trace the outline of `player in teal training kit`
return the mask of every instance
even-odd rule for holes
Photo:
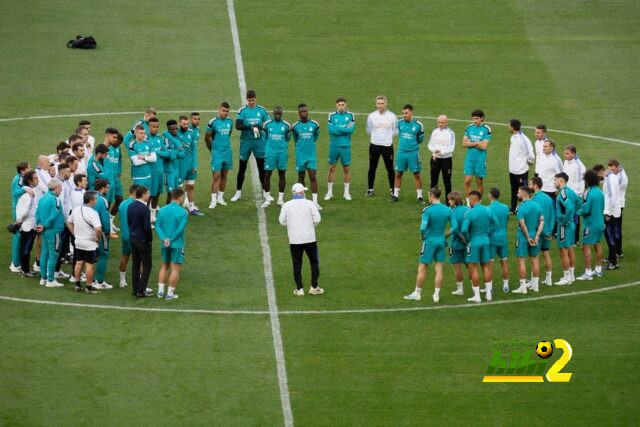
[[[230,199],[233,203],[241,198],[241,192],[245,178],[245,174],[249,159],[252,153],[256,161],[261,185],[263,185],[264,181],[265,143],[263,128],[264,123],[271,119],[267,111],[264,107],[257,105],[256,98],[256,94],[254,90],[248,90],[246,96],[247,104],[239,109],[237,115],[235,123],[235,128],[241,132],[240,137],[239,166],[237,178],[236,194]]]
[[[438,188],[434,188],[429,191],[429,197],[430,205],[423,209],[420,230],[420,236],[423,241],[419,259],[419,264],[415,290],[410,294],[405,296],[404,299],[411,300],[421,300],[421,293],[426,277],[427,269],[429,264],[435,263],[435,288],[433,296],[433,302],[439,302],[443,275],[443,265],[445,258],[446,236],[457,233],[457,225],[454,214],[450,208],[441,203],[439,199],[441,192]],[[448,222],[450,225],[449,233],[445,235],[445,230]]]
[[[212,172],[211,199],[209,209],[213,209],[219,204],[224,206],[228,204],[224,201],[224,192],[226,187],[228,171],[233,168],[233,163],[230,137],[233,129],[233,121],[228,117],[231,106],[226,102],[222,102],[219,106],[217,116],[210,120],[206,127],[205,142],[208,148],[211,152],[211,168]]]
[[[103,161],[105,176],[109,183],[109,191],[106,196],[106,198],[112,208],[110,214],[111,227],[113,231],[119,231],[114,222],[114,217],[118,212],[115,206],[122,202],[122,185],[121,181],[122,163],[122,155],[120,147],[121,143],[118,130],[114,128],[110,127],[105,130],[105,138],[104,143],[108,148],[108,152]]]
[[[563,271],[563,278],[553,284],[558,285],[571,285],[575,280],[575,257],[574,253],[575,237],[575,226],[574,217],[581,207],[582,201],[573,190],[567,186],[568,176],[566,173],[562,172],[555,175],[554,185],[558,191],[556,200],[557,240],[557,245],[559,249]]]
[[[197,177],[198,159],[198,148],[200,136],[200,115],[197,111],[190,114],[190,119],[188,127],[193,134],[191,152],[193,163],[193,170],[187,174],[185,185],[185,189],[187,194],[183,204],[188,210],[191,215],[202,216],[204,215],[195,204],[195,181]]]
[[[541,206],[544,220],[544,227],[540,242],[540,250],[543,254],[545,265],[545,279],[540,283],[550,286],[553,284],[552,275],[553,264],[550,253],[551,243],[553,239],[553,235],[556,222],[555,213],[555,208],[553,200],[549,195],[542,191],[543,182],[541,178],[538,176],[532,178],[529,183],[530,188],[535,192],[531,200]]]
[[[155,153],[156,157],[156,161],[149,164],[151,175],[151,185],[149,189],[150,195],[150,208],[151,222],[155,222],[159,201],[159,197],[164,191],[164,180],[165,174],[163,158],[167,156],[165,144],[163,136],[159,134],[159,121],[155,118],[151,118],[149,122],[149,133],[147,136],[147,141],[150,145],[151,151]]]
[[[398,201],[400,188],[402,183],[403,174],[408,168],[413,173],[418,202],[424,204],[421,176],[420,173],[422,167],[419,152],[419,145],[424,142],[424,127],[421,122],[413,118],[413,106],[407,103],[403,108],[403,120],[398,122],[399,141],[395,167],[396,172],[394,189],[391,198],[392,203]]]
[[[265,201],[262,206],[264,208],[268,207],[273,199],[269,194],[270,188],[270,180],[272,172],[277,169],[279,178],[279,191],[277,205],[284,205],[284,191],[286,184],[286,172],[288,160],[288,143],[291,138],[291,126],[287,122],[283,120],[283,111],[282,107],[276,106],[273,111],[273,120],[265,122],[263,129],[265,133],[266,142],[265,147],[266,158],[265,163],[265,174],[263,187],[265,194]]]
[[[296,170],[298,173],[298,182],[304,185],[305,177],[305,171],[307,171],[309,176],[312,193],[312,201],[320,211],[323,208],[318,204],[317,183],[316,173],[317,169],[316,145],[320,134],[320,128],[319,123],[308,118],[308,108],[306,104],[300,103],[298,107],[299,120],[292,125],[292,133],[295,145]]]
[[[466,249],[467,243],[464,237],[460,231],[465,216],[469,208],[463,204],[462,197],[459,192],[453,191],[447,195],[448,203],[452,210],[458,229],[456,233],[451,234],[449,243],[448,262],[454,266],[456,284],[457,288],[451,293],[454,295],[464,295],[462,264],[467,265],[466,260]]]
[[[108,175],[105,169],[104,164],[104,160],[108,153],[108,147],[103,144],[99,144],[95,149],[93,154],[90,158],[87,165],[87,170],[88,190],[93,190],[94,188],[95,181],[99,179],[103,179],[108,180]]]
[[[472,191],[469,195],[470,208],[465,215],[461,229],[461,231],[468,243],[467,248],[466,260],[468,264],[473,287],[474,296],[467,301],[481,303],[480,292],[480,283],[478,267],[481,266],[483,271],[486,293],[485,297],[488,301],[492,301],[492,278],[490,242],[489,237],[498,226],[497,218],[493,214],[487,207],[481,205],[481,201],[482,195],[477,191]]]
[[[119,268],[119,274],[120,280],[119,287],[123,288],[127,287],[126,278],[126,271],[129,258],[132,253],[132,251],[129,233],[127,210],[131,203],[135,201],[135,194],[138,188],[134,183],[129,190],[129,197],[120,204],[119,210],[121,229],[121,254]]]
[[[592,170],[589,170],[584,173],[585,191],[583,197],[584,202],[578,213],[583,219],[583,234],[582,247],[585,260],[585,273],[575,279],[580,280],[591,280],[595,277],[602,277],[602,272],[603,252],[601,242],[604,236],[605,223],[604,210],[605,207],[604,194],[599,185],[599,178],[598,173]],[[596,256],[595,271],[592,271],[591,247],[594,247]]]
[[[500,192],[498,188],[493,187],[489,191],[489,197],[490,203],[488,207],[495,216],[498,222],[498,226],[490,236],[491,263],[493,269],[493,263],[496,256],[500,259],[503,282],[503,292],[509,292],[509,266],[508,259],[509,255],[507,234],[508,232],[507,228],[509,219],[509,207],[503,203],[499,202]]]
[[[342,164],[343,170],[344,191],[343,196],[344,200],[351,200],[350,190],[349,192],[350,180],[351,148],[351,139],[356,127],[355,119],[355,115],[347,110],[346,98],[340,97],[336,101],[336,109],[333,113],[329,114],[327,127],[330,136],[329,157],[328,188],[324,200],[330,200],[333,196],[333,186],[335,171],[339,160]]]
[[[139,125],[143,126],[145,133],[148,134],[149,132],[149,120],[156,117],[156,111],[153,107],[148,107],[144,112],[143,117],[135,122],[131,127],[129,132],[124,135],[123,143],[125,147],[128,147],[131,141],[135,139],[135,128]]]
[[[526,186],[522,186],[518,191],[518,198],[523,202],[517,207],[516,216],[518,220],[518,230],[516,238],[516,255],[518,259],[520,286],[512,292],[522,294],[527,294],[526,267],[526,257],[530,257],[532,275],[530,285],[531,289],[535,292],[539,292],[539,261],[538,257],[540,250],[540,237],[542,234],[544,226],[544,219],[542,209],[537,203],[531,200],[531,189]]]
[[[64,286],[55,280],[55,266],[59,256],[60,250],[60,234],[64,231],[65,223],[62,204],[58,197],[62,192],[62,185],[60,181],[56,180],[51,180],[48,185],[48,192],[39,200],[35,215],[36,231],[42,234],[42,245],[40,259],[40,271],[41,279],[40,284],[49,287],[59,287]]]
[[[180,206],[184,194],[181,189],[177,189],[171,192],[172,202],[159,210],[155,229],[161,243],[161,248],[162,264],[160,268],[158,279],[158,290],[157,294],[158,298],[164,298],[164,289],[168,270],[171,269],[171,273],[169,276],[169,285],[166,297],[167,301],[179,298],[174,292],[179,278],[179,273],[181,266],[184,262],[184,250],[185,244],[184,237],[184,233],[187,223],[188,215],[185,209]]]
[[[95,280],[92,286],[97,289],[110,289],[114,287],[105,281],[105,277],[110,253],[110,247],[109,242],[111,231],[110,227],[109,206],[108,202],[105,197],[109,190],[109,183],[105,180],[98,180],[94,189],[98,192],[97,197],[97,202],[93,208],[98,214],[102,228],[102,233],[100,241],[98,243],[98,257],[95,269]]]
[[[163,132],[165,147],[167,155],[161,155],[164,164],[165,178],[167,197],[167,204],[170,204],[170,193],[175,189],[179,187],[179,159],[184,156],[184,151],[180,142],[176,137],[178,125],[176,120],[171,119],[166,122],[167,130]]]
[[[12,221],[16,222],[16,209],[19,198],[27,191],[31,194],[33,194],[33,190],[28,187],[23,185],[23,176],[26,171],[30,169],[30,165],[26,162],[17,163],[17,173],[14,177],[11,184],[12,206]],[[12,237],[12,262],[10,266],[10,271],[18,273],[21,272],[20,264],[20,232],[15,232]]]
[[[184,151],[184,155],[179,162],[180,168],[179,177],[181,185],[187,181],[191,182],[195,180],[196,168],[197,164],[194,160],[193,154],[194,140],[194,133],[189,128],[189,119],[185,116],[180,116],[178,120],[178,125],[179,125],[176,137],[181,143]]]
[[[147,139],[144,129],[142,125],[138,125],[135,130],[135,140],[129,143],[128,150],[132,165],[131,166],[131,175],[133,183],[148,189],[151,188],[152,180],[151,164],[157,161],[156,153],[152,150],[151,145]]]
[[[466,127],[463,140],[463,146],[467,148],[464,165],[464,170],[465,180],[464,184],[467,195],[471,192],[471,188],[472,179],[475,175],[476,181],[477,189],[482,195],[483,191],[483,180],[487,172],[487,149],[492,137],[491,129],[488,125],[484,124],[484,113],[480,110],[476,110],[471,113],[473,123]]]

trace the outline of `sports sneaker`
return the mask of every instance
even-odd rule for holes
[[[86,293],[84,294],[98,294],[99,292],[98,290],[94,289],[85,288],[84,292]]]
[[[539,284],[537,285],[532,285],[530,286],[530,290],[535,293],[538,293],[539,291]]]
[[[417,293],[415,291],[410,294],[403,297],[406,300],[411,300],[420,301],[421,299],[421,294]]]
[[[552,286],[553,282],[552,284],[552,280],[549,276],[549,278],[545,278],[541,283],[547,286]]]
[[[512,291],[513,293],[526,295],[527,293],[527,284],[523,285],[525,286],[520,286],[516,289]]]
[[[322,210],[322,208],[318,203],[314,203],[314,204],[318,210]]]
[[[273,196],[270,195],[272,194],[268,193],[267,196],[267,198],[265,198],[271,202],[273,202],[275,200]]]
[[[165,299],[165,300],[169,301],[172,300],[177,299],[180,297],[176,294],[171,294],[173,295],[167,295]]]
[[[164,292],[158,292],[157,294],[157,298],[161,299],[164,298]]]
[[[609,270],[615,270],[619,268],[619,264],[617,264],[609,263],[605,268]]]
[[[581,275],[576,278],[577,281],[589,281],[593,280],[593,276],[592,275],[585,272],[585,273]]]
[[[284,204],[284,200],[282,199],[278,199],[276,204],[279,206],[283,206]]]
[[[262,208],[266,208],[270,206],[271,202],[268,198],[267,200],[265,200],[261,206]]]
[[[195,216],[204,216],[205,214],[201,212],[201,211],[197,209],[194,209],[189,212],[189,214]]]
[[[502,289],[504,293],[509,293],[510,290],[509,285],[503,285],[503,288]]]
[[[67,279],[71,276],[69,274],[65,273],[62,271],[58,271],[54,273],[54,278],[57,279]]]
[[[475,296],[467,299],[468,302],[481,303],[482,301],[480,297],[479,296],[477,297]]]
[[[486,292],[486,288],[482,288],[478,291],[481,293],[485,293]]]
[[[452,295],[454,295],[464,296],[464,290],[462,289],[458,289],[454,291],[453,290]]]
[[[593,277],[597,277],[599,278],[603,277],[603,275],[602,271],[598,272],[599,271],[593,271]]]
[[[398,202],[399,200],[399,198],[395,196],[392,195],[389,200],[389,202]]]
[[[304,289],[302,288],[298,289],[294,289],[293,294],[297,296],[304,296]]]
[[[571,281],[566,279],[563,277],[558,281],[553,284],[559,286],[571,285],[572,282]]]
[[[50,288],[57,288],[65,286],[63,284],[58,282],[54,279],[53,281],[47,281],[45,287]]]
[[[417,199],[417,203],[424,205],[425,203],[425,201],[423,197],[418,197]]]
[[[41,271],[39,266],[38,263],[34,262],[33,266],[32,267],[32,271],[36,272],[40,272]]]
[[[211,202],[208,208],[211,209],[215,209],[217,204],[216,202]]]
[[[10,271],[14,273],[19,273],[21,272],[21,268],[19,267],[17,267],[12,263],[9,268],[10,268]]]
[[[348,201],[351,201],[352,199],[351,195],[349,194],[351,193],[344,193],[343,196],[344,199]]]
[[[326,201],[331,200],[333,196],[332,197],[332,193],[326,193],[325,197],[324,195],[324,200]]]
[[[47,281],[45,280],[47,279],[41,278],[39,282],[39,285],[43,286],[46,285]]]
[[[97,289],[111,289],[114,287],[106,282],[96,282],[94,281],[92,286]]]
[[[236,191],[235,195],[230,199],[231,202],[235,202],[241,199],[241,193],[240,191]]]
[[[224,200],[223,198],[218,198],[218,199],[217,203],[224,206],[227,206],[227,204]]]
[[[368,189],[365,193],[365,197],[372,197],[374,193],[374,190],[372,189]]]
[[[78,285],[75,285],[74,287],[74,291],[77,292],[81,292],[83,290],[82,286]]]
[[[434,303],[438,303],[440,300],[440,295],[435,293],[432,296],[432,298]]]
[[[486,293],[485,297],[486,301],[491,302],[492,300],[492,290],[487,290]]]
[[[29,278],[38,276],[40,274],[31,271],[27,272],[22,272],[21,270],[20,274],[22,277]]]
[[[119,286],[121,288],[126,288],[128,286],[126,281],[120,281]]]
[[[320,295],[324,293],[324,289],[319,287],[314,288],[312,287],[311,286],[308,292],[310,293],[308,294],[315,295]]]

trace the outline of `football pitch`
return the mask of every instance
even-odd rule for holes
[[[317,229],[323,296],[295,297],[286,229],[278,224],[278,207],[258,210],[249,173],[241,200],[188,218],[185,264],[177,291],[180,300],[132,299],[130,289],[116,288],[93,295],[75,294],[71,285],[52,290],[10,272],[10,234],[0,240],[0,383],[0,425],[498,425],[636,425],[640,359],[639,201],[635,177],[640,176],[639,137],[640,2],[633,0],[599,1],[319,1],[315,2],[236,0],[198,0],[141,2],[119,0],[46,2],[26,0],[5,5],[0,16],[0,174],[4,183],[0,215],[8,225],[11,217],[9,185],[19,161],[35,164],[38,154],[49,154],[72,133],[80,119],[90,119],[97,142],[108,125],[126,131],[148,105],[157,109],[160,122],[197,110],[202,114],[202,130],[222,100],[240,108],[242,88],[256,89],[259,105],[285,107],[285,120],[293,123],[297,104],[304,101],[321,128],[318,152],[319,195],[326,193],[328,138],[325,122],[339,95],[356,115],[350,202],[339,197],[324,203]],[[451,266],[446,265],[441,303],[432,303],[433,269],[429,269],[422,302],[402,300],[414,288],[419,246],[420,210],[409,173],[405,175],[399,203],[389,203],[383,164],[379,165],[374,198],[365,198],[368,161],[365,121],[379,94],[388,96],[390,110],[399,115],[402,105],[410,102],[429,134],[435,127],[435,116],[446,114],[456,135],[453,187],[462,191],[464,150],[460,142],[471,111],[481,107],[493,129],[485,188],[499,186],[508,204],[508,120],[518,117],[533,140],[532,126],[545,122],[559,147],[573,143],[586,167],[617,157],[631,178],[624,215],[624,256],[619,270],[605,272],[603,278],[562,287],[541,286],[540,293],[520,296],[496,291],[493,303],[468,304],[469,280],[465,279],[466,297],[450,295],[456,287]],[[497,342],[508,343],[505,352],[520,350],[514,343],[558,339],[569,341],[574,353],[563,371],[573,373],[569,383],[482,383]],[[203,209],[209,202],[209,156],[201,137],[196,202]],[[98,50],[68,50],[64,44],[77,34],[96,36]],[[111,248],[107,282],[118,285],[119,240]],[[155,288],[160,247],[156,238],[151,287]],[[421,146],[425,189],[429,181],[428,151]],[[554,280],[561,278],[560,258],[553,243]],[[286,193],[296,178],[291,148]],[[516,261],[511,247],[511,289],[517,286]],[[226,199],[234,192],[236,168],[230,172]],[[337,171],[334,195],[342,192],[342,171]],[[234,167],[238,162],[238,134],[233,134]],[[129,159],[124,155],[124,184],[129,185]],[[583,257],[578,247],[576,273],[583,273]],[[509,221],[510,243],[514,243],[515,221]],[[494,287],[499,290],[500,269],[496,264]],[[563,352],[557,350],[548,361],[556,362]]]

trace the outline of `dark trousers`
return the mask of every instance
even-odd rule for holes
[[[624,208],[621,209],[621,214],[619,218],[617,218],[618,223],[619,239],[618,252],[618,256],[622,256],[623,255],[622,242],[623,233],[622,232],[622,226],[623,214]]]
[[[575,229],[575,242],[576,246],[578,244],[580,240],[581,232],[580,228],[581,226],[580,221],[580,217],[579,215],[575,215],[574,217]]]
[[[515,212],[517,205],[518,201],[518,197],[517,195],[518,191],[521,186],[528,186],[528,172],[521,174],[515,174],[511,173],[509,174],[510,178],[511,200],[511,204],[510,211]]]
[[[452,190],[451,184],[452,170],[452,158],[438,158],[434,159],[432,156],[430,163],[431,169],[430,179],[431,178],[430,184],[430,188],[434,188],[438,185],[439,177],[440,173],[442,172],[443,181],[445,189],[445,198]]]
[[[152,248],[151,243],[143,240],[133,239],[130,240],[132,248],[132,291],[134,294],[138,294],[146,292],[146,290],[152,266]]]
[[[394,188],[394,182],[395,174],[393,164],[394,155],[393,146],[382,146],[373,144],[369,144],[369,159],[368,182],[368,189],[373,189],[374,185],[376,172],[380,156],[382,156],[387,172],[390,190]]]
[[[245,177],[247,167],[249,160],[244,161],[240,159],[239,163],[239,167],[237,175],[237,185],[236,187],[238,191],[242,189]],[[255,158],[259,174],[261,184],[265,183],[264,182],[264,166],[265,158]]]
[[[37,232],[33,230],[27,232],[20,230],[20,247],[19,251],[20,259],[20,265],[22,272],[27,273],[30,271],[30,253],[33,247]]]
[[[618,265],[618,256],[621,250],[620,247],[621,247],[620,240],[621,236],[619,226],[620,222],[620,218],[615,218],[611,216],[608,220],[605,218],[605,238],[607,242],[608,248],[608,260],[611,264]]]
[[[56,263],[55,270],[56,272],[60,271],[61,265],[64,258],[69,254],[70,240],[71,232],[65,224],[65,228],[60,235],[61,247],[59,255]]]
[[[293,274],[297,289],[303,288],[301,272],[303,259],[303,253],[306,253],[311,266],[311,285],[314,289],[318,286],[319,268],[319,257],[318,253],[317,242],[310,242],[312,243],[298,244],[290,244],[290,249],[293,265]]]

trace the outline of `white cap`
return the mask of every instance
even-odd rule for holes
[[[303,185],[299,183],[295,183],[292,187],[292,192],[295,194],[308,190],[309,189],[303,186]]]

